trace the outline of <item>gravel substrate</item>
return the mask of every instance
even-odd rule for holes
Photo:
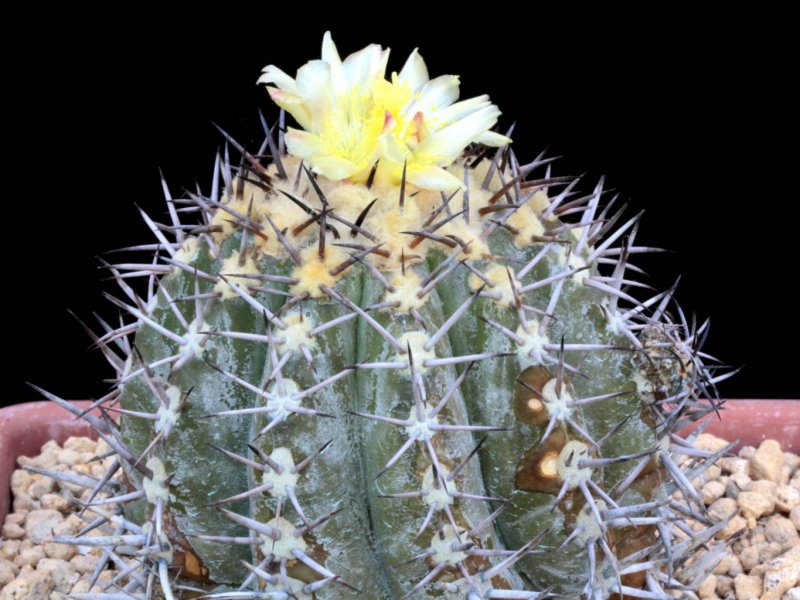
[[[82,518],[77,515],[75,500],[87,501],[90,491],[76,485],[58,482],[48,477],[19,469],[11,477],[13,506],[3,525],[0,541],[0,600],[65,600],[69,594],[103,591],[104,585],[111,581],[115,575],[113,571],[105,569],[100,573],[95,586],[90,589],[89,581],[96,569],[102,550],[55,543],[54,536],[74,536],[98,515],[87,510]],[[63,447],[52,441],[43,446],[41,454],[32,458],[19,456],[18,465],[99,478],[104,474],[113,462],[113,458],[95,459],[111,450],[103,441],[97,443],[87,438],[72,437],[67,440]],[[106,511],[113,512],[113,506],[103,506]]]
[[[745,445],[735,457],[724,457],[707,471],[702,481],[693,481],[708,509],[709,516],[716,521],[730,519],[717,538],[731,540],[730,550],[697,590],[700,599],[775,600],[800,600],[800,466],[800,456],[790,452],[782,452],[779,444],[773,440],[766,440],[757,448]],[[695,444],[698,448],[714,452],[727,445],[726,441],[708,434],[700,434]]]
[[[698,594],[700,599],[773,600],[800,600],[800,456],[782,450],[777,442],[767,439],[757,448],[743,447],[737,456],[723,458],[706,472],[703,478],[694,482],[714,521],[730,519],[716,538],[730,541],[730,548],[711,574],[699,585]],[[89,589],[89,579],[96,570],[102,554],[100,550],[54,543],[54,536],[76,534],[97,515],[87,510],[82,519],[75,513],[76,500],[88,500],[88,490],[20,469],[12,475],[13,509],[3,525],[0,543],[0,600],[64,600],[71,594],[112,591],[115,571],[104,567],[93,588]],[[110,450],[102,441],[97,443],[86,438],[68,438],[63,447],[48,441],[37,458],[19,457],[19,465],[98,477],[104,474],[114,458],[95,459]],[[700,434],[695,445],[701,450],[716,451],[727,445],[726,441],[707,434]],[[113,507],[103,507],[112,513]]]

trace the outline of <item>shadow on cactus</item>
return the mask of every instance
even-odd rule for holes
[[[115,389],[95,403],[101,416],[84,415],[120,456],[109,476],[124,477],[123,512],[110,515],[98,501],[82,535],[59,541],[98,546],[123,573],[102,591],[77,598],[369,598],[532,599],[550,596],[666,598],[696,586],[715,553],[699,564],[688,559],[716,534],[690,482],[718,457],[695,449],[675,432],[714,409],[714,383],[730,375],[703,366],[700,345],[706,328],[687,321],[673,299],[674,288],[653,293],[630,259],[655,250],[636,243],[639,215],[629,218],[599,183],[586,195],[577,191],[578,179],[552,175],[550,157],[520,164],[508,136],[493,132],[500,112],[485,96],[459,101],[457,76],[430,77],[417,51],[386,80],[387,51],[374,44],[341,60],[329,34],[324,35],[321,60],[309,61],[293,77],[270,65],[259,79],[282,111],[260,148],[247,150],[222,131],[228,144],[215,161],[211,190],[174,199],[164,184],[167,208],[163,223],[141,212],[153,240],[126,250],[139,257],[106,265],[122,292],[109,298],[123,314],[119,327],[103,324],[93,339],[117,373]],[[703,532],[687,526],[687,518],[710,524]],[[301,128],[286,126],[287,113]],[[86,483],[102,490],[107,480]]]

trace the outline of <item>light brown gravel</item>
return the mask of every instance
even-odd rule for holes
[[[99,584],[89,590],[87,581],[81,579],[95,570],[100,553],[98,549],[88,550],[54,542],[55,535],[76,535],[87,523],[74,512],[75,500],[87,500],[89,491],[74,485],[61,484],[53,479],[19,469],[14,472],[11,479],[13,506],[3,525],[0,541],[0,600],[64,600],[71,594],[103,591]],[[37,457],[20,457],[17,462],[22,466],[35,466],[55,471],[97,476],[103,473],[113,461],[113,457],[97,461],[92,458],[108,451],[109,447],[103,442],[97,443],[87,438],[69,438],[62,448],[54,442],[48,442]],[[96,515],[88,510],[84,517],[91,521]],[[99,582],[110,580],[111,572]]]
[[[735,457],[726,457],[718,462],[719,472],[708,471],[702,481],[696,482],[713,521],[732,518],[717,537],[721,539],[736,535],[729,552],[700,586],[696,594],[704,600],[738,600],[753,599],[776,600],[800,600],[800,484],[800,457],[790,452],[783,452],[775,440],[766,440],[757,448],[744,446]],[[723,447],[727,442],[708,434],[700,434],[695,444],[697,448],[714,451]]]

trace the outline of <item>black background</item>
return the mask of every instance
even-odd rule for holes
[[[446,73],[461,74],[462,99],[487,92],[503,112],[502,129],[516,119],[515,149],[522,162],[545,149],[558,156],[555,174],[587,173],[584,188],[589,189],[600,175],[630,203],[630,211],[647,210],[636,241],[677,251],[638,262],[661,290],[683,275],[677,296],[687,313],[713,317],[706,350],[744,371],[720,387],[724,397],[798,397],[793,371],[799,342],[794,289],[798,235],[796,144],[790,120],[790,79],[796,77],[778,15],[769,24],[746,14],[704,17],[681,13],[606,15],[548,11],[533,5],[527,17],[496,7],[469,9],[451,6],[443,18],[418,5],[360,9],[342,6],[339,19],[318,14],[309,5],[297,3],[281,12],[218,11],[211,23],[197,24],[158,15],[61,15],[48,14],[47,24],[27,25],[7,57],[5,148],[12,156],[4,170],[5,294],[8,336],[6,404],[37,397],[23,382],[30,381],[66,398],[98,397],[107,387],[100,381],[111,373],[98,353],[85,353],[89,341],[66,308],[89,320],[93,310],[111,319],[115,312],[99,295],[115,286],[98,282],[97,256],[109,249],[152,239],[133,206],[135,202],[159,220],[164,216],[157,168],[162,167],[174,194],[199,182],[207,191],[215,152],[222,142],[212,120],[252,147],[260,137],[258,107],[273,120],[277,113],[256,81],[262,67],[272,62],[292,75],[304,61],[318,57],[323,31],[330,29],[343,57],[373,41],[392,48],[388,71],[399,70],[411,49],[418,46],[432,77]]]

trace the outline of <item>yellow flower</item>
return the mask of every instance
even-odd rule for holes
[[[491,131],[501,111],[485,95],[458,102],[459,80],[457,76],[446,75],[430,80],[423,58],[414,49],[399,74],[393,72],[390,80],[384,79],[389,50],[373,44],[341,60],[329,33],[325,32],[321,60],[312,60],[299,69],[294,80],[275,65],[266,66],[258,82],[265,83],[272,99],[294,117],[303,130],[289,128],[285,137],[288,151],[310,163],[314,171],[334,180],[364,181],[378,160],[376,179],[398,184],[405,166],[407,181],[419,187],[437,190],[451,190],[461,186],[461,180],[444,169],[455,161],[467,145],[474,142],[495,146],[507,144],[512,140]]]

